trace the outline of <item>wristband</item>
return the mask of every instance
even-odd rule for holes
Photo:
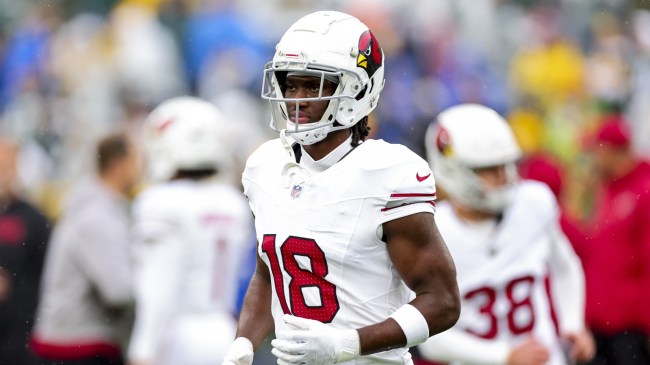
[[[359,335],[357,330],[345,330],[340,333],[341,343],[341,354],[337,362],[343,362],[351,360],[359,356],[360,354],[360,342]]]
[[[412,347],[427,340],[429,337],[429,329],[427,321],[419,310],[410,304],[405,304],[396,311],[389,317],[395,320],[399,325],[405,334],[407,342],[405,347]]]

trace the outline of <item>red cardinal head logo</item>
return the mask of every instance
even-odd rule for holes
[[[359,53],[357,57],[357,66],[365,69],[369,76],[372,77],[378,68],[382,66],[383,60],[383,54],[378,42],[373,33],[367,30],[360,37],[358,45]]]
[[[443,127],[439,127],[438,133],[436,137],[436,141],[435,141],[437,149],[445,156],[451,156],[452,152],[451,142],[449,134]]]

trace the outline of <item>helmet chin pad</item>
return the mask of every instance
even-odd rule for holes
[[[297,125],[288,121],[286,123],[287,128],[285,133],[288,135],[300,145],[312,145],[325,139],[328,134],[332,129],[332,123],[318,126],[309,126],[312,124],[319,124],[317,123],[311,123],[303,125]]]

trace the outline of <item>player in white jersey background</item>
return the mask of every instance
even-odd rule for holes
[[[235,312],[236,290],[247,247],[252,241],[252,218],[243,195],[239,189],[218,179],[219,174],[226,170],[231,159],[227,145],[227,123],[214,105],[198,98],[182,97],[168,100],[153,110],[145,122],[144,133],[146,161],[153,184],[137,197],[133,209],[134,231],[136,319],[128,354],[130,364],[173,365],[204,365],[220,363],[235,333],[236,327]]]
[[[427,130],[426,143],[428,158],[437,181],[450,198],[439,203],[435,218],[456,264],[462,303],[460,320],[452,329],[430,339],[417,348],[426,359],[454,364],[505,364],[516,365],[569,364],[590,359],[594,353],[594,342],[584,324],[584,277],[579,260],[559,227],[558,208],[553,193],[542,183],[518,180],[515,163],[520,156],[520,150],[506,121],[493,110],[476,104],[464,104],[444,110]]]
[[[368,140],[367,117],[376,105],[384,82],[384,56],[377,40],[367,27],[357,19],[346,14],[328,11],[309,14],[293,24],[278,43],[273,60],[265,67],[263,95],[271,104],[273,129],[280,133],[280,138],[265,143],[248,158],[242,182],[254,215],[258,246],[258,264],[245,298],[236,338],[223,364],[250,365],[254,350],[275,329],[272,352],[281,364],[313,364],[354,363],[410,364],[408,348],[452,326],[458,318],[459,302],[454,265],[434,223],[435,193],[434,179],[427,163],[405,147],[378,140]]]

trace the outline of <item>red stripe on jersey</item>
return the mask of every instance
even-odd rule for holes
[[[395,198],[414,197],[431,197],[435,198],[436,197],[436,193],[397,193],[389,195],[391,198]]]
[[[418,202],[406,203],[398,206],[392,207],[386,207],[381,209],[382,212],[388,211],[394,209],[404,207],[404,206],[419,203],[426,203],[431,204],[434,208],[436,205],[434,201],[427,201],[425,202]]]

